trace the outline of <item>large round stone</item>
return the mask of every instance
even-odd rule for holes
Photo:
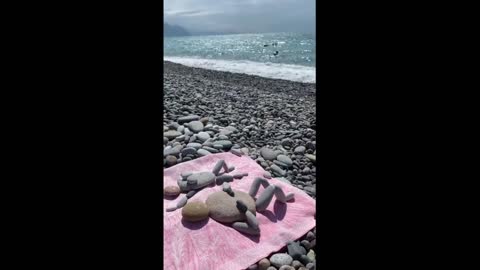
[[[190,202],[185,205],[182,209],[182,216],[185,220],[194,222],[196,221],[200,221],[205,219],[208,218],[209,214],[209,210],[206,204],[202,202],[198,201],[194,201],[196,202]]]
[[[255,214],[256,212],[255,202],[251,196],[247,193],[236,190],[234,190],[234,195],[233,197],[223,191],[220,191],[213,193],[207,198],[206,203],[209,209],[210,217],[220,222],[229,223],[233,222],[246,220],[245,214],[239,211],[236,205],[236,200],[241,200],[247,207],[251,212]]]

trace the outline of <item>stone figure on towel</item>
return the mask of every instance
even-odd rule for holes
[[[193,173],[189,172],[183,173],[178,181],[178,187],[171,186],[165,188],[164,192],[166,196],[175,196],[182,192],[187,194],[173,207],[167,208],[167,211],[173,211],[182,208],[182,215],[185,220],[193,222],[203,220],[209,217],[221,223],[231,223],[232,227],[241,232],[252,235],[259,235],[261,231],[255,213],[265,211],[272,200],[274,195],[280,203],[286,203],[294,198],[294,193],[285,194],[282,189],[278,186],[271,184],[265,179],[257,177],[253,182],[248,193],[232,189],[229,183],[236,179],[240,179],[249,173],[229,175],[235,168],[234,166],[228,167],[224,160],[219,160],[216,164],[211,172],[203,172]],[[223,185],[223,190],[210,194],[205,203],[197,201],[187,203],[198,191],[209,186]],[[256,197],[261,184],[266,189],[256,199]],[[221,172],[222,167],[224,171]]]

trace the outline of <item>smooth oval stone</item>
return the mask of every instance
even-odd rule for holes
[[[270,261],[266,258],[261,259],[258,263],[259,269],[260,270],[266,270],[271,266]]]
[[[288,265],[284,265],[280,267],[279,270],[297,270],[292,266]]]
[[[288,156],[281,154],[277,156],[277,160],[285,164],[289,167],[292,166],[293,162]]]
[[[168,148],[167,150],[167,147],[164,151],[164,157],[168,156],[169,155],[178,156],[182,147],[181,144],[180,146],[176,146],[172,148]]]
[[[289,265],[292,263],[293,259],[291,256],[285,253],[276,253],[271,256],[270,259],[271,264],[276,267],[279,268],[284,265]]]
[[[314,233],[311,231],[309,231],[306,236],[306,240],[310,241],[316,238]]]
[[[200,117],[196,115],[187,115],[189,116],[180,117],[177,121],[179,124],[188,123],[192,121],[195,121],[200,119]]]
[[[193,155],[195,155],[197,152],[198,151],[194,148],[186,147],[188,148],[184,148],[181,152],[182,156]]]
[[[170,130],[164,133],[164,137],[168,138],[169,140],[174,139],[179,136],[182,135],[181,133],[175,130]]]
[[[193,148],[198,150],[199,149],[202,147],[202,144],[193,142],[194,143],[189,143],[185,146],[188,148]]]
[[[306,157],[310,160],[314,162],[316,161],[316,156],[311,154],[305,154],[305,158]]]
[[[232,144],[233,145],[231,141],[227,140],[219,140],[214,142],[214,146],[216,145],[220,145],[224,148],[222,149],[227,149],[231,148]]]
[[[278,153],[277,153],[271,149],[264,147],[260,149],[260,152],[261,156],[266,160],[275,160],[278,155]]]
[[[264,177],[268,179],[271,179],[272,178],[271,174],[267,171],[266,170],[263,174]]]
[[[212,153],[204,149],[199,149],[197,152],[197,154],[201,156],[205,156],[210,154]]]
[[[242,156],[242,152],[240,150],[236,149],[232,149],[229,151],[237,156],[241,157]]]
[[[177,186],[168,186],[164,188],[164,195],[167,196],[178,196],[180,193],[180,188]]]
[[[201,141],[202,142],[204,142],[211,138],[209,134],[206,132],[202,132],[204,131],[200,132],[197,134],[196,135],[197,139]]]
[[[176,164],[177,162],[177,158],[175,156],[169,155],[166,158],[166,162],[168,166],[172,166]]]
[[[217,221],[227,223],[246,220],[246,217],[244,213],[241,213],[237,207],[237,201],[240,200],[247,206],[248,210],[254,214],[256,213],[256,209],[255,202],[251,196],[247,193],[238,190],[234,190],[234,196],[229,196],[226,192],[220,191],[210,194],[206,201],[207,206],[209,210],[210,217]]]
[[[303,240],[302,239],[301,244],[305,249],[310,249],[311,247],[310,242],[307,240]]]
[[[185,220],[193,222],[200,221],[205,219],[208,218],[209,214],[209,210],[206,204],[202,202],[198,201],[194,201],[196,202],[190,202],[185,205],[182,209],[182,216]]]
[[[307,149],[303,146],[299,146],[295,148],[294,151],[295,154],[304,154],[304,153],[306,150]]]
[[[165,137],[163,137],[163,142],[165,146],[168,142],[169,140],[169,139]]]
[[[291,243],[287,245],[288,253],[292,258],[296,259],[300,259],[301,255],[305,255],[306,253],[306,249],[297,242],[291,242]]]
[[[199,121],[193,121],[188,124],[188,127],[192,132],[197,133],[201,131],[203,131],[204,127],[203,123]]]

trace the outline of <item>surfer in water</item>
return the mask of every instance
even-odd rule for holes
[[[277,51],[276,51],[272,54],[275,56],[277,56],[279,52]]]

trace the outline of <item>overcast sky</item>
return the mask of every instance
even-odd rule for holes
[[[164,0],[164,22],[171,24],[180,25],[192,32],[201,31],[224,32],[257,33],[274,32],[290,32],[315,33],[315,0]]]

